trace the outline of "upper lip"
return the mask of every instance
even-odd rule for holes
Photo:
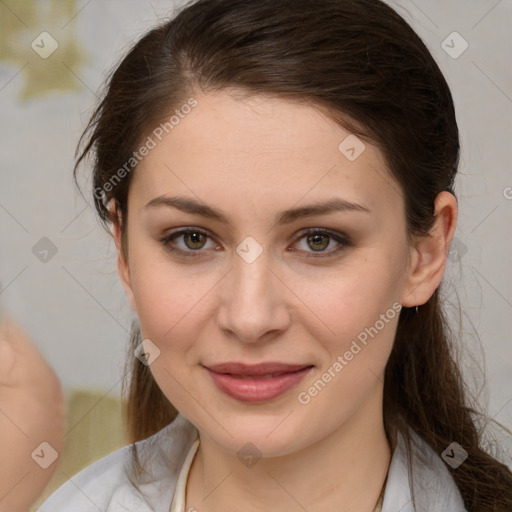
[[[259,376],[264,375],[288,373],[303,369],[313,365],[301,364],[289,364],[278,362],[269,362],[252,365],[236,362],[226,362],[220,364],[205,366],[209,369],[217,373],[222,373],[247,376]]]

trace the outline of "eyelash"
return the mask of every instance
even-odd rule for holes
[[[332,239],[342,245],[336,249],[326,252],[319,251],[317,254],[311,254],[305,257],[310,258],[329,258],[337,255],[345,249],[353,245],[351,241],[346,235],[328,230],[319,228],[314,229],[310,229],[300,234],[294,243],[296,243],[309,235],[320,234],[328,235]],[[206,232],[200,229],[192,228],[185,228],[169,234],[159,239],[165,248],[165,249],[171,252],[187,258],[193,258],[202,257],[202,249],[184,251],[171,246],[170,242],[182,235],[189,233],[194,233],[206,236],[207,238],[212,239]]]

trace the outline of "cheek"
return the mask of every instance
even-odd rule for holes
[[[304,301],[316,315],[316,325],[321,328],[324,339],[329,340],[330,352],[343,350],[354,339],[359,338],[363,343],[369,329],[374,333],[374,327],[385,336],[392,336],[388,325],[396,323],[403,278],[403,258],[388,257],[375,251],[375,254],[370,254],[364,259],[340,268],[336,275],[331,274],[318,280],[305,282],[300,289]]]
[[[161,350],[172,350],[176,352],[185,350],[192,345],[193,334],[200,326],[201,320],[206,302],[205,298],[216,281],[214,277],[189,267],[170,264],[169,260],[157,249],[142,248],[134,251],[131,255],[131,283],[143,338],[148,338],[155,342]]]
[[[142,272],[134,285],[134,293],[142,336],[156,341],[160,345],[166,345],[172,342],[174,346],[180,345],[184,338],[180,333],[190,317],[194,312],[195,294],[188,293],[183,288],[183,280],[172,279],[167,276],[158,278],[158,275],[152,272]]]
[[[361,273],[354,269],[350,275],[327,284],[322,288],[327,293],[321,294],[313,288],[309,289],[312,309],[319,312],[319,316],[328,327],[322,330],[324,334],[320,336],[311,327],[310,336],[322,345],[324,355],[319,366],[311,377],[299,390],[298,401],[308,412],[308,416],[322,419],[319,429],[335,428],[339,423],[350,417],[365,398],[383,378],[383,373],[393,345],[401,307],[398,301],[397,281],[392,273],[385,273],[383,267],[366,265]],[[332,414],[325,415],[325,404],[340,404]],[[322,323],[316,321],[317,327]]]

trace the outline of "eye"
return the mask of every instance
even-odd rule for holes
[[[193,228],[186,228],[170,234],[164,237],[160,240],[167,250],[172,252],[179,253],[187,257],[196,257],[200,256],[199,251],[205,247],[206,240],[210,238],[208,234],[201,230]],[[182,239],[184,246],[180,247],[176,247],[174,241],[181,238]],[[197,253],[195,254],[186,254],[188,253]]]
[[[304,240],[305,246],[313,251],[304,250],[305,253],[313,252],[305,256],[314,258],[323,257],[330,257],[336,255],[344,249],[351,246],[352,244],[348,237],[344,234],[319,228],[320,229],[311,229],[302,234],[303,235],[299,237],[298,242]],[[333,241],[339,246],[326,252],[326,250]]]
[[[306,253],[311,252],[307,257],[330,257],[338,253],[342,250],[352,245],[348,237],[344,234],[323,229],[310,229],[302,234],[294,244],[295,245],[304,239],[307,248],[312,249],[312,252],[305,249],[299,249]],[[201,250],[207,246],[206,242],[211,238],[205,231],[195,228],[185,228],[162,237],[160,241],[169,252],[177,253],[181,256],[194,258],[199,257],[205,252]],[[330,246],[333,240],[338,244],[337,248],[328,251],[324,250]],[[180,248],[174,241],[180,239],[183,243]]]

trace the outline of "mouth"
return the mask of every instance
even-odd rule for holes
[[[252,403],[269,401],[280,396],[298,384],[313,367],[313,365],[276,363],[270,362],[256,365],[248,365],[241,363],[224,363],[216,365],[205,366],[217,388],[225,394],[239,401]]]

